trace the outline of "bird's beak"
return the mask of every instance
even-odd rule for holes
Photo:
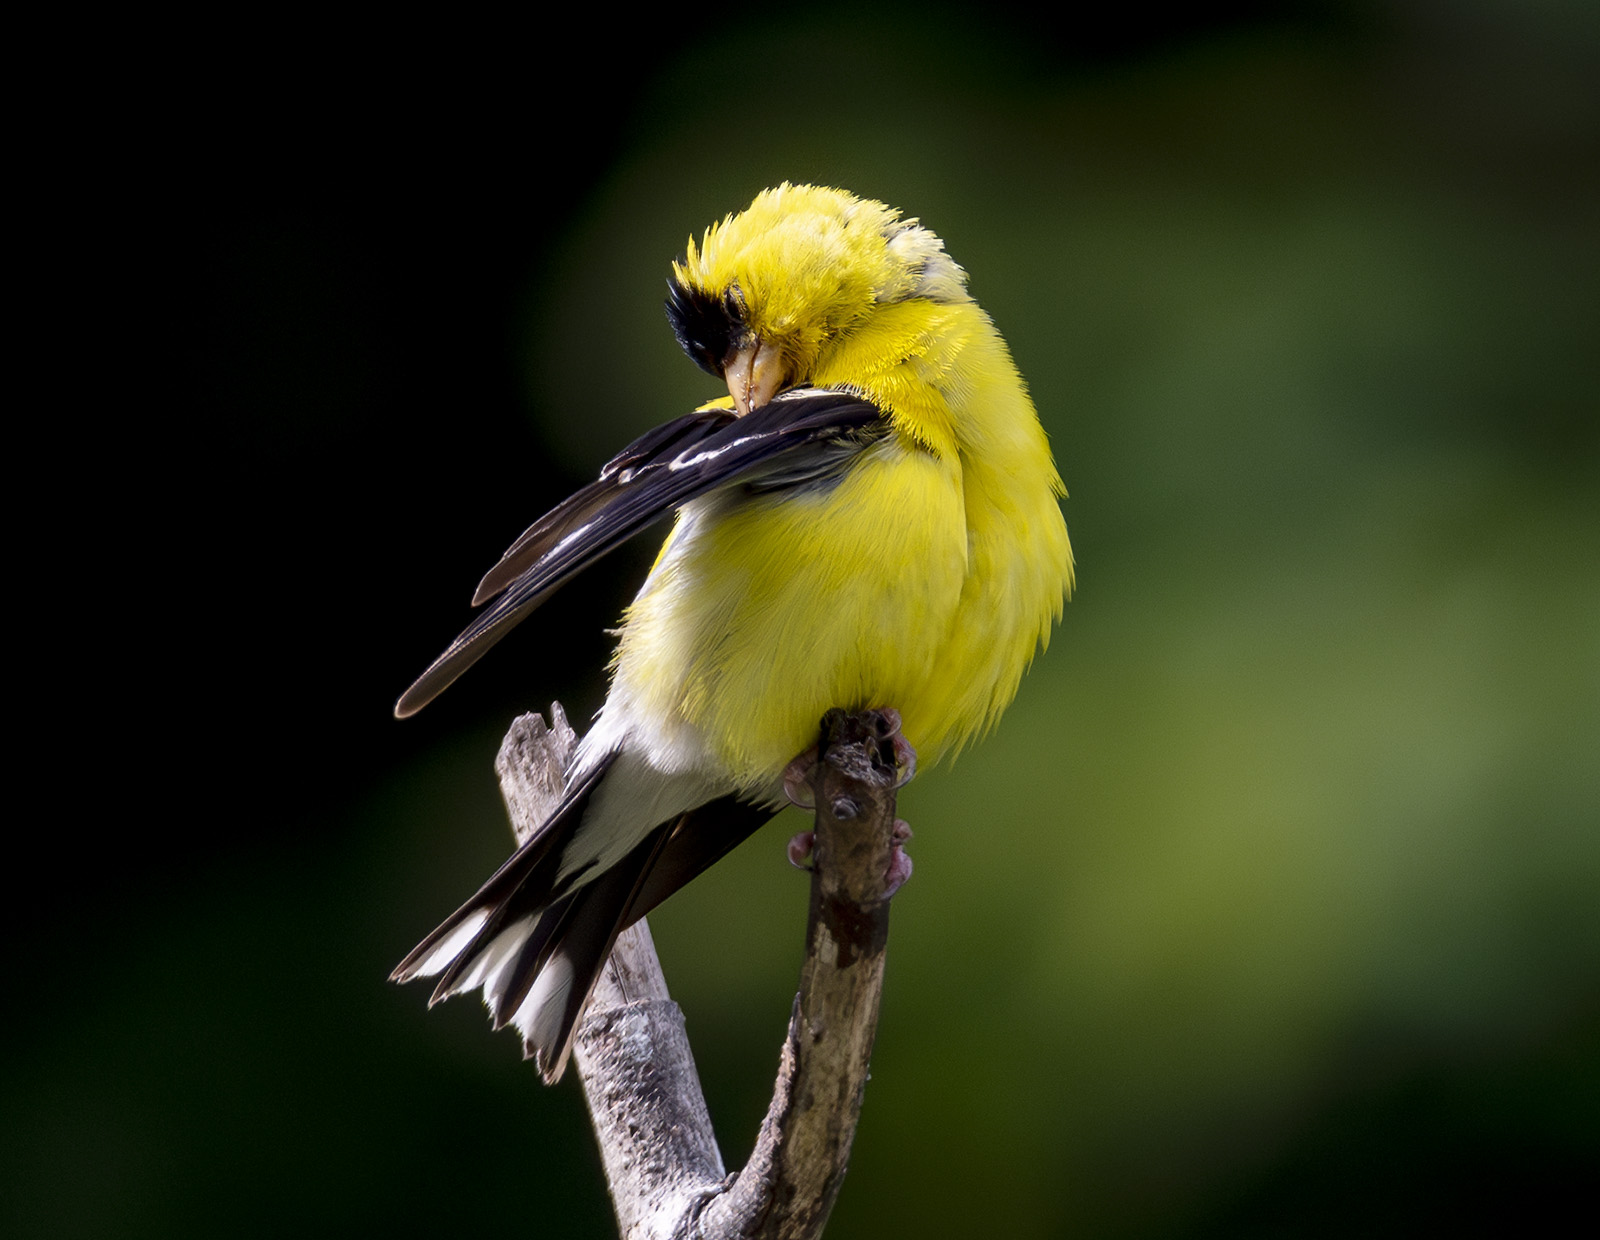
[[[739,349],[724,368],[724,376],[740,417],[768,403],[784,385],[785,377],[780,351],[757,337],[750,343]]]

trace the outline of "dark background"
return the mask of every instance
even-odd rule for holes
[[[509,717],[560,697],[580,723],[599,705],[611,625],[654,553],[648,539],[573,586],[425,714],[398,725],[391,702],[468,618],[471,586],[519,530],[636,434],[716,393],[678,351],[659,312],[669,262],[699,230],[782,178],[837,184],[904,208],[943,236],[1028,376],[1066,481],[1081,588],[998,733],[904,795],[918,873],[899,899],[874,1080],[831,1235],[1152,1237],[1536,1232],[1592,1178],[1600,1150],[1600,494],[1600,26],[1589,3],[1329,3],[1231,5],[1173,26],[1136,12],[1044,27],[1002,10],[604,13],[530,26],[335,21],[275,12],[95,31],[86,54],[32,48],[43,86],[22,113],[29,278],[21,364],[48,372],[16,416],[46,447],[15,456],[25,596],[20,679],[37,707],[20,747],[1,1130],[0,1226],[13,1235],[609,1234],[610,1213],[574,1079],[547,1091],[467,1000],[425,1012],[425,992],[386,985],[388,969],[509,850],[490,763]],[[789,823],[762,836],[652,918],[731,1165],[743,1161],[765,1102],[798,967],[806,891],[781,858]]]

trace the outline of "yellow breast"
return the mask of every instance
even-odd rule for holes
[[[1060,487],[1044,435],[1003,342],[980,309],[919,303],[883,309],[872,329],[816,382],[859,390],[888,414],[894,433],[856,459],[834,485],[751,495],[739,486],[686,506],[642,591],[628,611],[614,666],[609,709],[623,705],[658,765],[703,765],[745,792],[770,792],[787,762],[815,742],[820,717],[830,708],[895,707],[902,715],[904,733],[925,764],[983,734],[1009,703],[1034,652],[1046,641],[1071,583],[1071,554],[1058,502]]]
[[[892,438],[870,450],[832,487],[748,497],[738,489],[686,507],[644,589],[629,609],[615,665],[613,692],[625,694],[634,717],[647,719],[685,749],[703,746],[709,759],[743,790],[766,789],[788,761],[815,742],[820,716],[831,707],[897,706],[913,746],[926,729],[922,702],[958,609],[966,574],[966,533],[959,468]]]

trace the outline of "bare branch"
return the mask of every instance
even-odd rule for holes
[[[579,1030],[575,1053],[623,1236],[628,1240],[693,1235],[715,1240],[820,1237],[842,1182],[858,1118],[876,1026],[883,975],[890,896],[910,871],[900,849],[905,830],[894,817],[895,793],[911,760],[892,710],[851,715],[830,711],[810,778],[817,814],[806,956],[773,1097],[749,1163],[737,1176],[726,1179],[684,1030],[683,1015],[670,998],[644,921],[620,936]],[[549,727],[535,714],[515,721],[496,764],[518,842],[542,822],[560,796],[561,780],[576,739],[557,704]]]

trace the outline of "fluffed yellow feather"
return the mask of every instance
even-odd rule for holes
[[[641,439],[595,484],[529,530],[479,590],[506,593],[400,700],[405,715],[433,697],[563,579],[637,527],[633,512],[678,507],[676,525],[622,624],[608,698],[569,775],[569,800],[535,840],[395,970],[398,980],[442,973],[436,998],[481,985],[497,1026],[513,1019],[550,1080],[560,1073],[578,1015],[617,929],[644,912],[636,895],[659,866],[681,886],[725,847],[687,843],[717,805],[754,805],[753,818],[715,827],[737,841],[779,801],[783,768],[813,743],[826,710],[894,706],[924,766],[981,736],[1008,706],[1035,651],[1046,644],[1072,585],[1072,555],[1058,500],[1064,493],[1032,403],[1004,342],[934,233],[886,206],[831,188],[782,184],[711,228],[673,266],[669,315],[685,351],[730,388],[665,448]],[[602,876],[616,870],[628,894],[602,897]],[[598,927],[580,952],[572,926],[586,920]]]

